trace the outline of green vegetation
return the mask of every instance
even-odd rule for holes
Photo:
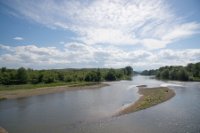
[[[141,73],[143,75],[156,75],[157,78],[162,79],[178,80],[183,81],[200,81],[200,62],[198,63],[193,64],[191,63],[184,67],[182,66],[170,66],[160,67],[159,69],[151,70],[146,70]]]
[[[97,82],[57,82],[53,83],[49,83],[47,85],[47,83],[31,84],[27,84],[11,85],[0,85],[0,91],[9,90],[25,90],[39,88],[49,87],[62,86],[74,87],[81,86],[87,86],[91,85],[100,84]]]
[[[77,86],[81,86],[93,84],[103,81],[107,81],[124,80],[131,79],[132,75],[133,75],[133,71],[132,67],[128,66],[127,67],[118,69],[110,69],[106,68],[98,69],[95,68],[91,69],[64,69],[44,70],[40,70],[26,69],[22,67],[18,69],[8,69],[4,67],[0,69],[0,90],[7,90],[26,89],[31,89],[44,87],[57,86],[66,85]]]
[[[145,109],[153,106],[163,102],[171,98],[175,95],[174,91],[170,89],[165,87],[149,88],[145,88],[141,87],[140,89],[139,87],[139,93],[143,95],[144,96],[140,97],[138,101],[137,101],[133,104],[119,111],[115,116],[117,116],[130,113]]]
[[[52,93],[56,93],[65,91],[70,90],[90,89],[97,89],[102,87],[107,86],[107,84],[96,82],[79,82],[73,83],[69,82],[70,83],[53,83],[38,85],[40,84],[34,84],[36,85],[31,84],[15,85],[8,85],[10,86],[6,88],[4,85],[0,92],[0,101],[2,100],[11,99],[27,97],[32,96],[48,94]],[[33,89],[36,88],[38,89]]]

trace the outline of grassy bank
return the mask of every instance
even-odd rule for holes
[[[34,89],[48,87],[64,86],[66,85],[67,86],[72,87],[81,86],[85,86],[99,84],[98,82],[54,82],[56,83],[52,83],[46,84],[48,83],[43,84],[45,83],[37,84],[30,84],[14,85],[0,85],[0,91],[6,91],[19,90],[23,90]]]
[[[62,83],[44,84],[40,84],[35,85],[31,84],[19,85],[1,86],[0,97],[0,101],[2,100],[18,98],[27,97],[31,96],[47,94],[51,93],[55,93],[62,92],[68,90],[72,90],[89,89],[95,89],[100,88],[108,85],[106,84],[105,84],[97,82],[76,82],[68,84],[66,83]]]
[[[171,98],[175,95],[175,92],[172,90],[168,88],[164,87],[148,88],[139,87],[139,92],[142,96],[133,104],[132,104],[129,106],[119,111],[115,116],[119,116],[121,115],[130,113],[145,109],[153,106],[163,102]]]

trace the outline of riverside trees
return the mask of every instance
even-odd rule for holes
[[[44,83],[63,82],[91,82],[110,81],[126,79],[130,79],[132,77],[133,71],[132,67],[128,66],[127,67],[118,69],[110,69],[106,68],[98,69],[94,68],[90,69],[68,69],[40,70],[26,69],[22,67],[18,69],[8,69],[4,67],[0,69],[0,84],[6,85],[19,84],[27,84],[25,83],[33,84]]]
[[[200,62],[193,64],[191,63],[184,67],[185,66],[170,66],[160,67],[159,69],[151,70],[146,70],[141,73],[143,75],[156,75],[157,78],[162,79],[178,80],[185,81],[200,81]]]

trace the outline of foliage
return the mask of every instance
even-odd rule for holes
[[[200,81],[200,62],[194,64],[190,63],[186,66],[185,67],[181,66],[170,66],[160,67],[159,69],[151,70],[146,70],[141,73],[143,75],[156,75],[157,78],[162,79],[178,80],[185,81]]]
[[[88,69],[62,69],[44,70],[40,70],[26,69],[22,67],[18,69],[8,69],[5,67],[0,68],[0,84],[5,85],[27,84],[42,84],[62,82],[68,83],[77,82],[93,82],[110,81],[126,79],[130,79],[133,75],[133,71],[132,67],[128,66],[127,67],[118,69],[98,68],[99,69],[94,68]]]
[[[153,70],[145,70],[140,73],[143,75],[156,75],[156,70],[151,69]]]
[[[28,77],[27,73],[25,68],[22,67],[18,69],[17,72],[16,77],[16,81],[17,79],[19,84],[23,84],[27,83]]]
[[[101,81],[101,74],[98,68],[98,71],[92,71],[88,73],[87,74],[85,77],[85,81],[90,81],[97,82]]]
[[[47,83],[30,84],[26,84],[10,85],[0,85],[0,91],[5,91],[20,90],[26,90],[31,89],[42,88],[47,87],[62,86],[76,87],[79,86],[86,86],[98,84],[98,82],[53,82],[55,83],[51,83],[45,84]]]
[[[133,68],[130,66],[128,66],[124,68],[124,73],[127,75],[133,75]]]
[[[105,78],[107,81],[113,81],[117,80],[117,78],[116,73],[114,69],[110,69],[106,75]]]

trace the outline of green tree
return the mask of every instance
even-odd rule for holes
[[[186,70],[190,72],[192,72],[192,69],[193,65],[194,64],[190,63],[186,66]]]
[[[160,71],[158,70],[156,74],[156,77],[159,78],[160,78]]]
[[[108,81],[113,81],[117,80],[116,75],[116,73],[114,69],[110,69],[106,75],[105,79]]]
[[[174,69],[173,69],[169,71],[169,79],[172,80],[177,80],[177,71]]]
[[[101,75],[99,71],[92,71],[88,73],[85,77],[85,81],[99,82],[101,79],[100,75],[101,77]]]
[[[130,66],[128,66],[124,68],[125,70],[125,74],[129,76],[133,75],[133,68]]]
[[[22,67],[18,69],[17,72],[17,79],[19,84],[23,84],[27,83],[28,77],[27,72],[25,68]]]
[[[164,79],[168,79],[169,77],[169,70],[167,69],[165,69],[161,72],[160,77],[160,78]]]
[[[72,82],[73,80],[71,75],[67,74],[65,74],[64,79],[65,82]]]
[[[1,79],[0,77],[1,81],[0,80],[1,84],[7,85],[11,84],[11,78],[9,73],[7,72],[5,72],[1,74]]]
[[[97,82],[101,81],[101,77],[102,77],[100,70],[101,69],[97,69],[96,76],[96,80]]]
[[[33,84],[36,84],[41,82],[40,78],[40,74],[36,71],[29,71],[29,82]]]
[[[2,74],[4,72],[6,72],[7,68],[6,67],[2,67],[1,70]]]
[[[47,72],[43,73],[42,81],[45,83],[51,83],[56,81],[57,75],[57,74],[52,71],[45,71]]]
[[[189,76],[187,72],[184,68],[180,68],[177,74],[178,80],[180,80],[187,81],[189,78]]]
[[[65,79],[64,74],[65,73],[60,72],[58,74],[58,78],[60,81],[64,81],[64,77]]]

